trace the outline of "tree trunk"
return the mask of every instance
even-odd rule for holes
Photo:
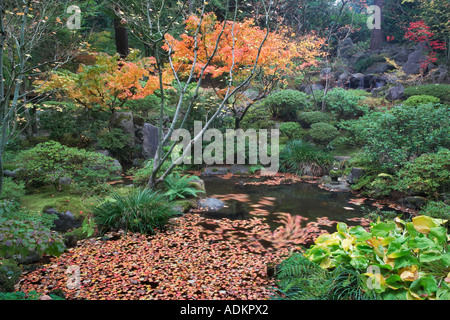
[[[382,29],[383,23],[384,22],[383,13],[384,8],[385,0],[375,0],[374,5],[379,7],[381,11],[379,19],[381,20],[380,23],[381,28],[377,29],[377,28],[372,29],[372,33],[371,37],[370,48],[371,51],[375,51],[381,49],[385,39],[384,38],[384,33]],[[378,19],[378,17],[375,18]]]
[[[129,49],[128,34],[126,26],[122,24],[120,19],[116,18],[114,21],[115,39],[116,49],[122,59],[126,58],[129,53]]]

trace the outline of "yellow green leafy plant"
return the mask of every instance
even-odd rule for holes
[[[448,221],[421,215],[414,217],[410,223],[397,218],[392,221],[371,223],[369,232],[361,226],[349,227],[344,223],[338,223],[336,232],[332,234],[323,234],[316,239],[314,244],[305,252],[305,256],[325,269],[332,269],[342,264],[349,265],[360,273],[368,285],[369,290],[375,290],[383,299],[390,300],[404,299],[417,300],[450,300],[450,254],[448,250],[449,236],[446,228],[441,226]]]

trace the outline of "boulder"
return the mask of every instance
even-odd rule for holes
[[[349,184],[354,184],[359,178],[365,174],[365,169],[356,167],[351,168],[351,172],[347,177],[346,179]]]
[[[147,159],[154,158],[158,148],[159,139],[158,136],[158,127],[152,125],[148,123],[144,123],[143,130],[142,128],[143,142],[143,146],[142,144],[144,158]]]
[[[314,92],[313,91],[319,90],[323,90],[324,88],[324,86],[320,84],[313,84],[311,85],[303,85],[298,88],[301,91],[309,95],[310,95]]]
[[[408,50],[404,49],[402,49],[399,51],[394,55],[393,56],[394,61],[398,64],[401,65],[403,65],[408,59],[409,53],[408,55]]]
[[[209,176],[224,175],[228,174],[228,173],[230,169],[229,167],[223,167],[217,166],[219,167],[207,167],[202,171],[201,176]]]
[[[439,65],[437,68],[432,70],[429,75],[432,83],[436,84],[443,83],[450,83],[450,78],[449,67],[445,65]]]
[[[386,92],[386,99],[393,101],[401,99],[403,96],[404,91],[404,87],[399,83],[398,83],[393,87],[389,88]]]
[[[354,47],[355,46],[353,41],[351,38],[347,38],[341,43],[340,44],[338,50],[338,56],[343,57],[348,57],[351,51]]]
[[[392,64],[385,62],[376,62],[366,70],[367,73],[380,74],[382,74],[390,70],[396,69],[395,68]]]
[[[126,135],[127,133],[130,137],[128,144],[129,147],[134,147],[135,145],[135,128],[133,118],[133,114],[130,110],[130,112],[114,112],[111,118],[111,125],[115,128],[119,128],[123,130]]]
[[[408,57],[407,61],[403,64],[402,68],[405,73],[409,75],[414,74],[419,74],[421,69],[421,65],[426,59],[426,57],[421,49],[417,49],[419,50],[414,51],[408,55]]]
[[[407,208],[415,210],[418,210],[427,203],[427,199],[423,197],[419,196],[411,196],[399,200],[398,202]]]
[[[96,150],[95,152],[102,154],[105,156],[112,157],[112,153],[108,150],[104,149],[100,150]]]
[[[75,229],[81,227],[82,223],[81,221],[77,220],[74,216],[70,211],[62,212],[61,213],[57,211],[57,210],[53,208],[49,208],[49,209],[44,210],[44,213],[56,215],[57,218],[54,221],[54,226],[50,229],[52,230],[60,232],[66,232],[71,229]]]
[[[209,197],[211,198],[202,199],[198,201],[198,209],[199,209],[204,212],[216,212],[224,208],[225,207],[225,203],[219,199],[213,198]]]

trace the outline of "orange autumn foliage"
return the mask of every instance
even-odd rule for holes
[[[157,89],[159,89],[159,79],[155,67],[155,59],[152,57],[131,61],[118,59],[118,55],[110,56],[104,53],[93,53],[96,59],[95,64],[91,65],[81,65],[75,74],[67,71],[53,74],[47,82],[35,82],[39,86],[39,91],[56,91],[58,94],[89,108],[98,105],[103,108],[112,111],[119,108],[128,100],[142,99],[151,94]],[[169,85],[172,79],[171,75],[167,73],[163,73],[163,81],[165,85]]]
[[[203,16],[197,37],[195,34],[200,22],[200,18],[196,16],[189,17],[186,21],[186,33],[181,35],[181,39],[177,39],[170,35],[166,36],[165,49],[174,51],[172,57],[174,68],[181,76],[188,76],[194,65],[194,75],[199,78],[204,67],[203,77],[208,76],[215,78],[233,73],[234,79],[239,80],[243,79],[249,75],[258,56],[258,70],[261,74],[280,77],[317,64],[317,58],[322,55],[321,51],[324,41],[312,35],[293,40],[289,39],[287,30],[282,30],[278,32],[269,32],[266,39],[266,31],[256,26],[252,20],[246,20],[242,22],[235,22],[231,21],[219,22],[213,13]],[[211,58],[216,46],[217,50],[216,54]],[[195,49],[197,40],[197,52]]]

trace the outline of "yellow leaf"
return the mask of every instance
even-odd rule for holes
[[[414,228],[419,232],[423,234],[427,234],[429,233],[431,228],[438,227],[439,225],[434,219],[428,216],[421,215],[423,216],[418,216],[413,218],[412,220]]]
[[[418,267],[415,265],[411,266],[410,266],[400,269],[400,276],[402,280],[407,281],[414,281],[418,279],[419,275],[418,271]]]

